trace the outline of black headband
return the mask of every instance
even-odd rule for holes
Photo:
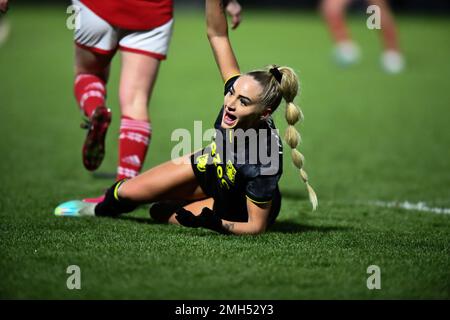
[[[277,81],[277,82],[281,84],[282,77],[282,73],[279,71],[278,67],[274,67],[270,69],[269,72],[274,76]]]

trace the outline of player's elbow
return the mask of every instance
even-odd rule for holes
[[[227,28],[220,27],[216,26],[212,25],[214,26],[208,26],[207,29],[207,36],[209,40],[213,39],[217,37],[228,37]]]
[[[253,223],[250,228],[248,234],[253,235],[258,235],[262,234],[266,232],[266,227],[267,227],[265,223]]]
[[[265,233],[266,229],[264,228],[258,228],[254,230],[253,231],[251,234],[252,235],[259,235]]]

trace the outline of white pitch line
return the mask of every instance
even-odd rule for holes
[[[375,201],[369,201],[369,205],[370,204],[382,207],[393,208],[399,208],[407,210],[419,211],[424,212],[428,212],[438,214],[450,214],[450,208],[446,208],[430,207],[424,202],[412,203],[408,201],[400,202],[391,201],[393,202],[377,201],[379,200]]]

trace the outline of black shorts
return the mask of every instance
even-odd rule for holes
[[[213,164],[208,163],[199,170],[196,161],[197,157],[210,154],[209,146],[192,154],[190,158],[193,171],[201,188],[207,197],[212,197],[214,200],[214,213],[218,215],[221,219],[238,222],[248,222],[247,199],[244,186],[234,192],[224,192],[221,188],[217,181],[216,168]],[[280,211],[281,205],[281,195],[278,187],[272,199],[271,211],[269,215],[269,225],[273,224]]]

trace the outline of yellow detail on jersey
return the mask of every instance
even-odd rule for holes
[[[214,156],[213,160],[213,164],[217,167],[221,162],[221,158],[219,153],[218,153]]]
[[[230,188],[226,180],[222,178],[221,181],[221,186],[223,187],[224,185],[227,189],[231,189]]]
[[[234,167],[231,161],[232,160],[228,160],[226,167],[226,174],[229,180],[234,184],[235,180],[236,169]]]
[[[272,202],[272,200],[260,202],[261,201],[257,201],[252,199],[248,196],[246,194],[247,199],[254,203],[259,204],[266,204]]]
[[[216,152],[216,144],[217,143],[213,142],[211,144],[211,156],[214,156]]]
[[[197,169],[201,172],[205,172],[206,170],[206,165],[208,161],[208,154],[204,154],[199,156],[196,158],[197,165]]]
[[[225,84],[231,79],[234,77],[239,76],[240,76],[240,73],[236,73],[238,74],[235,74],[226,79],[227,80],[223,83]]]
[[[231,144],[233,141],[233,134],[232,130],[229,130],[229,138]]]

